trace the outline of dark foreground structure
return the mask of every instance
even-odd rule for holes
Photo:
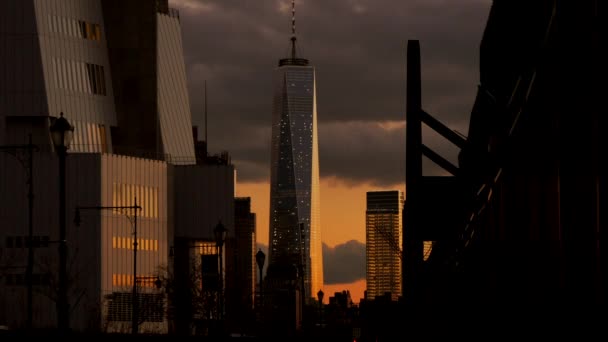
[[[404,211],[404,306],[409,326],[427,328],[439,322],[457,322],[473,324],[483,321],[506,327],[525,327],[520,323],[560,325],[589,323],[588,318],[605,316],[608,291],[608,204],[607,144],[608,115],[604,99],[606,72],[606,2],[589,0],[571,1],[494,0],[480,49],[480,85],[471,116],[468,138],[460,137],[424,111],[421,101],[420,46],[418,41],[408,42],[406,180],[407,200]],[[422,143],[421,123],[425,123],[461,149],[458,166],[452,165]],[[421,163],[423,154],[451,173],[452,177],[428,177],[423,175]],[[430,257],[423,262],[423,241],[434,241]]]

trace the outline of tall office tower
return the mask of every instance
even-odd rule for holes
[[[33,167],[29,168],[26,151],[0,155],[0,324],[15,328],[50,328],[56,326],[57,273],[59,261],[56,245],[48,242],[59,240],[59,178],[57,157],[54,152],[48,125],[63,112],[74,128],[74,138],[69,148],[66,164],[66,219],[68,323],[72,330],[130,331],[134,315],[138,331],[168,331],[165,291],[156,287],[154,281],[162,268],[167,266],[175,232],[194,231],[209,240],[213,239],[212,224],[201,227],[200,222],[217,222],[219,215],[232,235],[234,169],[230,165],[220,172],[196,166],[178,12],[168,7],[168,0],[1,0],[0,5],[0,145],[24,144],[30,136],[40,150],[33,154]],[[173,195],[175,189],[186,185],[200,193],[209,194],[210,183],[222,196],[196,202],[182,193],[178,201]],[[138,204],[141,208],[135,221],[133,209],[105,210],[109,207],[128,207]],[[76,206],[90,207],[80,213],[80,228],[73,222]],[[135,306],[132,293],[136,293],[139,306]],[[29,185],[33,185],[33,196],[28,196]],[[26,274],[21,265],[28,265]]]
[[[317,133],[317,119],[315,71],[307,59],[298,58],[296,53],[295,4],[292,3],[293,12],[291,46],[291,56],[280,60],[275,74],[274,98],[271,155],[270,232],[269,266],[275,263],[288,263],[302,267],[300,271],[304,276],[304,284],[305,298],[315,297],[317,292],[323,287],[323,269],[320,218],[319,169]]]
[[[401,270],[402,222],[402,212],[404,201],[404,193],[399,191],[373,191],[367,193],[366,228],[366,270],[367,292],[368,298],[372,299],[390,292],[392,300],[396,300],[401,294],[402,281]]]

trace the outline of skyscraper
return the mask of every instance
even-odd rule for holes
[[[389,292],[395,301],[401,293],[402,279],[401,274],[402,212],[404,201],[404,193],[399,191],[373,191],[367,193],[366,228],[366,269],[367,295],[371,299]]]
[[[313,297],[323,286],[323,274],[319,198],[319,164],[318,157],[315,70],[306,59],[297,57],[296,50],[295,17],[295,0],[292,4],[292,15],[291,57],[280,60],[275,75],[271,157],[270,234],[269,265],[280,263],[287,263],[298,266],[304,277],[304,298]]]

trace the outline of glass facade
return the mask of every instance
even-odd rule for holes
[[[303,270],[305,277],[305,292],[307,297],[315,297],[317,291],[323,288],[323,269],[320,230],[319,201],[319,172],[317,135],[315,73],[312,66],[282,65],[276,71],[272,135],[270,215],[270,247],[269,263],[287,262],[297,265],[304,265]]]
[[[401,270],[402,230],[402,212],[404,201],[404,193],[399,191],[378,191],[367,193],[366,230],[366,270],[367,292],[368,298],[373,299],[377,296],[381,296],[390,291],[392,299],[396,301],[401,292],[402,281]]]

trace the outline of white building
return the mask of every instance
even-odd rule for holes
[[[68,284],[71,329],[79,331],[131,331],[132,288],[135,280],[139,296],[140,332],[168,332],[164,291],[156,287],[155,280],[169,265],[169,250],[174,243],[176,198],[189,204],[188,195],[176,196],[174,185],[188,184],[190,178],[199,180],[192,188],[200,191],[221,191],[231,194],[223,221],[229,230],[233,228],[233,176],[216,187],[228,184],[220,190],[203,189],[214,181],[203,180],[210,176],[194,171],[176,181],[172,178],[179,168],[195,168],[196,161],[178,12],[168,7],[168,0],[1,0],[0,5],[0,145],[25,144],[29,134],[40,150],[34,154],[33,175],[33,242],[33,328],[51,328],[57,325],[56,311],[58,256],[58,165],[49,134],[49,123],[62,112],[74,127],[74,138],[68,152],[66,176],[67,212]],[[27,278],[25,272],[29,247],[27,181],[27,166],[10,154],[0,152],[0,324],[19,329],[27,325]],[[72,221],[76,207],[132,206],[136,201],[142,208],[137,214],[137,241],[133,239],[135,224],[132,210],[84,209],[80,211],[81,225],[77,228]],[[180,230],[195,229],[201,208],[180,209]],[[133,277],[133,242],[137,244],[137,279]],[[215,222],[218,215],[214,212],[204,219]],[[205,234],[212,238],[212,231],[205,229]]]

